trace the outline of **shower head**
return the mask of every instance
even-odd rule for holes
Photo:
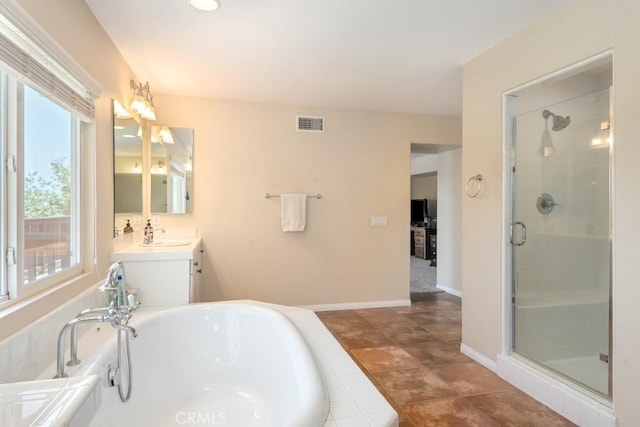
[[[553,131],[559,131],[565,128],[569,125],[571,120],[569,116],[564,117],[558,116],[548,110],[545,109],[542,113],[543,118],[546,120],[551,116],[553,117],[553,121],[552,128]]]

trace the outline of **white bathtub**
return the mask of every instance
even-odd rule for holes
[[[88,332],[80,341],[81,351],[93,342],[107,342],[82,363],[83,368],[69,371],[71,376],[91,374],[100,375],[99,406],[90,426],[166,426],[187,425],[264,426],[324,426],[329,410],[329,399],[317,365],[304,339],[289,319],[279,312],[263,306],[235,303],[208,303],[177,307],[158,311],[136,312],[130,324],[137,329],[138,337],[132,341],[133,393],[129,402],[121,403],[116,389],[106,386],[106,366],[115,359],[115,340],[110,326],[104,324],[99,331]]]

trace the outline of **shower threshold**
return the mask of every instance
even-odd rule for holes
[[[600,394],[606,397],[608,389],[608,363],[601,361],[598,355],[561,359],[545,361],[544,365],[553,370],[582,384]]]

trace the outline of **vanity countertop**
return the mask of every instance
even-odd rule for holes
[[[114,246],[110,261],[156,261],[179,260],[187,260],[192,258],[194,250],[201,245],[201,238],[197,237],[197,233],[195,228],[185,227],[187,228],[156,228],[154,235],[154,241],[150,244],[143,244],[144,236],[142,232],[138,232],[120,236],[114,239]]]
[[[112,252],[111,261],[156,261],[179,260],[183,259],[187,260],[192,258],[194,250],[198,248],[201,243],[201,238],[195,238],[191,239],[185,238],[167,239],[157,239],[151,244],[144,244],[140,242],[133,243],[127,246],[124,246]]]

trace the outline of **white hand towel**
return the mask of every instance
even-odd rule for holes
[[[306,195],[304,194],[289,193],[289,194],[281,194],[281,206],[282,228],[283,232],[291,232],[304,231],[306,220]]]

